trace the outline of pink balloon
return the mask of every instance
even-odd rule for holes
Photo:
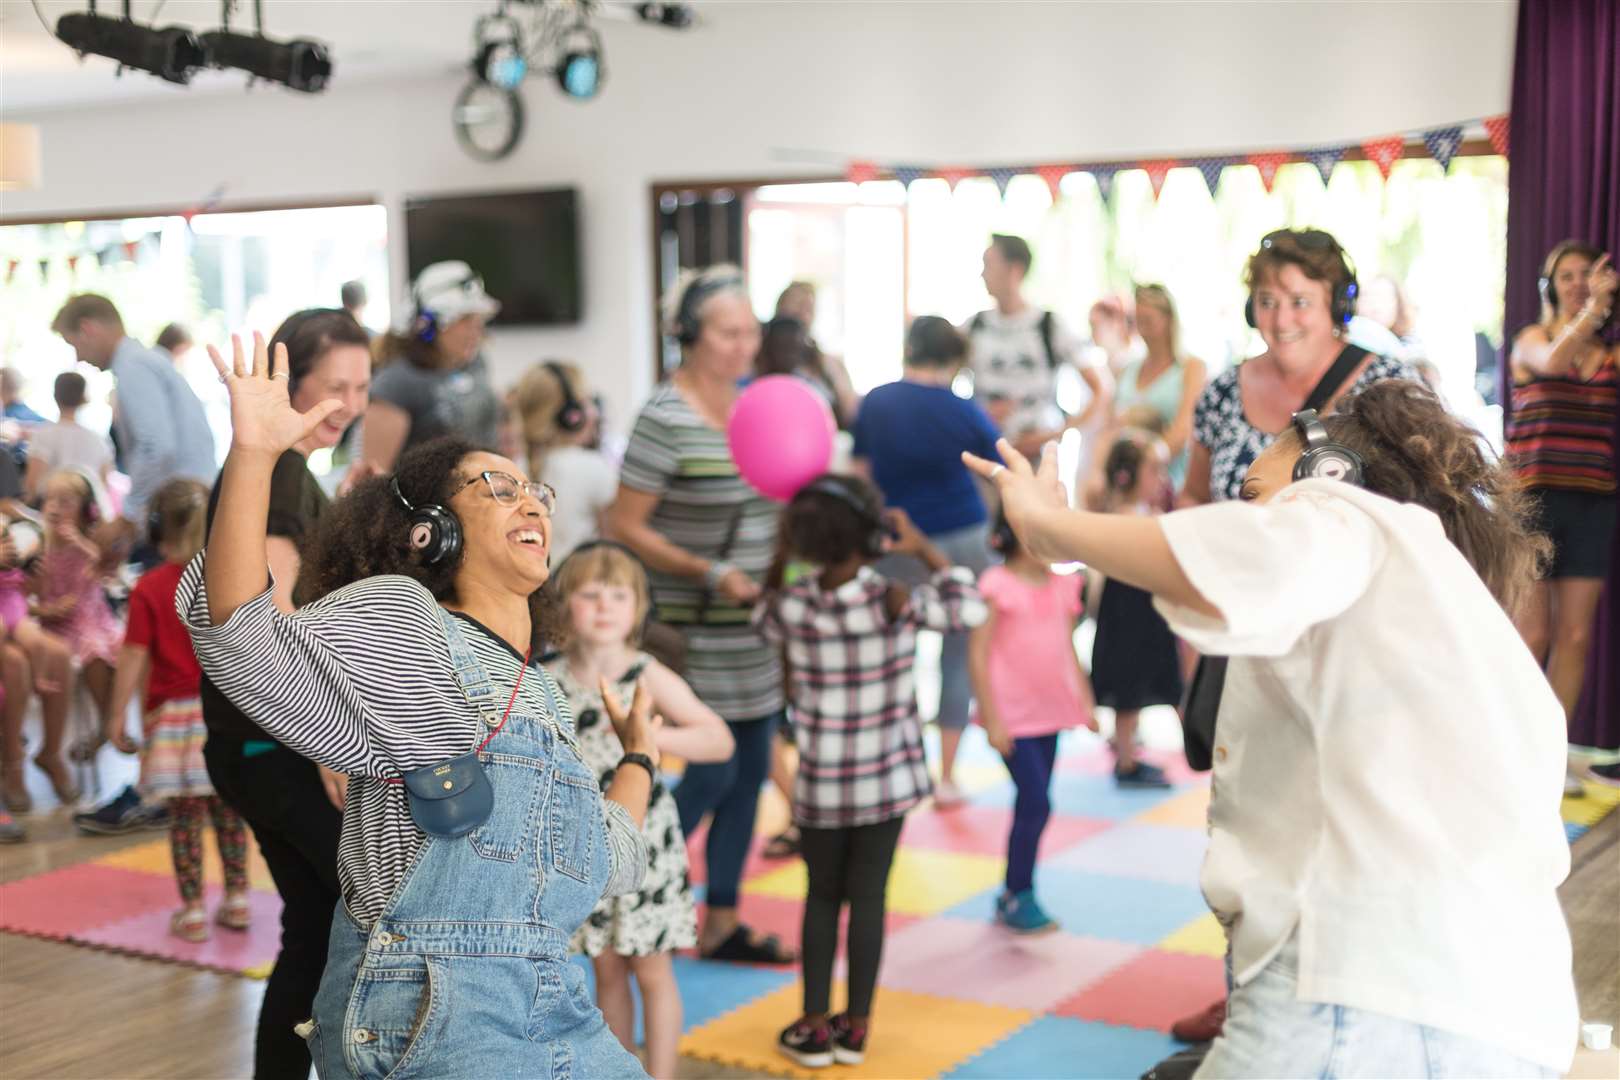
[[[829,405],[804,381],[792,375],[772,375],[755,380],[740,393],[727,422],[727,442],[741,477],[763,496],[785,502],[811,480],[827,471],[834,449],[835,425]]]

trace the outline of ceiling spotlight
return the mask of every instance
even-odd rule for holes
[[[596,32],[584,23],[580,23],[567,32],[559,46],[559,55],[556,70],[559,85],[568,96],[581,100],[588,100],[597,94],[605,77],[600,39]]]
[[[479,79],[501,90],[514,90],[523,82],[528,70],[528,64],[524,51],[521,30],[516,21],[503,12],[480,18],[475,31],[477,47],[472,66]]]
[[[204,46],[188,28],[175,26],[160,29],[136,23],[128,18],[116,19],[89,13],[71,13],[60,16],[56,29],[57,37],[82,55],[90,54],[113,59],[123,66],[147,72],[173,83],[187,84],[196,70],[206,65],[208,61]]]
[[[673,29],[686,29],[692,26],[696,19],[695,12],[690,4],[678,2],[644,2],[636,5],[635,12],[642,21],[659,24]]]
[[[255,34],[242,34],[223,29],[202,34],[201,39],[214,66],[243,70],[258,78],[306,93],[316,93],[325,89],[333,73],[333,64],[325,47],[318,42],[302,39],[280,42]]]

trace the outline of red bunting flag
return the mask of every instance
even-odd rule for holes
[[[123,244],[123,249],[127,260],[131,261],[135,261],[137,257],[137,252],[140,244],[140,240],[131,240]]]
[[[935,176],[946,180],[952,192],[962,180],[976,175],[976,171],[968,168],[952,167],[936,169]]]
[[[1377,165],[1383,178],[1387,180],[1394,163],[1403,156],[1406,140],[1401,136],[1391,136],[1385,138],[1370,140],[1361,144],[1361,148],[1366,157]]]
[[[874,163],[867,161],[851,161],[847,167],[846,176],[848,181],[857,184],[874,180],[878,177],[878,168]]]
[[[1276,176],[1280,166],[1288,161],[1290,154],[1279,152],[1268,152],[1249,155],[1246,160],[1258,170],[1265,190],[1268,194],[1272,192]]]
[[[1063,177],[1073,170],[1069,165],[1050,164],[1035,166],[1034,173],[1047,184],[1054,204],[1060,197],[1060,187]]]
[[[1506,114],[1485,119],[1483,123],[1493,149],[1502,156],[1509,156],[1510,138],[1510,118]]]
[[[4,280],[7,285],[11,284],[17,270],[21,261],[15,258],[7,259],[7,266]]]
[[[79,260],[79,255],[71,255],[66,258],[66,263],[69,270],[70,274],[76,275],[77,264]]]
[[[1146,171],[1151,183],[1154,199],[1158,199],[1169,171],[1180,163],[1172,158],[1140,162],[1140,167]]]

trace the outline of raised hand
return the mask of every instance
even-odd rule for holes
[[[1592,266],[1588,274],[1588,303],[1598,313],[1604,315],[1612,309],[1617,288],[1620,288],[1620,276],[1613,265],[1609,253],[1603,253]]]
[[[653,700],[644,679],[638,679],[632,700],[627,709],[606,679],[601,678],[599,684],[605,710],[626,753],[638,752],[646,754],[656,766],[660,759],[655,736],[662,722],[660,717],[652,715]]]
[[[232,358],[229,365],[212,345],[208,346],[208,354],[229,392],[232,424],[232,452],[277,456],[310,435],[320,423],[343,406],[340,401],[328,399],[301,413],[292,407],[287,390],[288,363],[285,345],[278,343],[272,357],[261,334],[255,331],[252,361],[246,360],[240,336],[232,335]]]
[[[995,463],[966,452],[962,456],[964,463],[973,471],[996,485],[1008,520],[1025,549],[1038,558],[1062,561],[1062,552],[1044,547],[1038,521],[1047,513],[1069,509],[1067,495],[1058,476],[1057,445],[1049,442],[1043,449],[1038,469],[1006,439],[997,442],[997,449],[1006,465]]]

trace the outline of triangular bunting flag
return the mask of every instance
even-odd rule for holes
[[[1432,156],[1441,164],[1443,172],[1448,172],[1450,162],[1457,152],[1463,140],[1463,129],[1459,125],[1425,131],[1422,137]]]
[[[1493,149],[1502,156],[1509,156],[1509,147],[1510,119],[1508,115],[1503,115],[1485,119],[1483,123]]]
[[[998,167],[985,170],[985,174],[996,184],[1000,196],[1005,199],[1011,179],[1020,173],[1020,169],[1009,167]]]
[[[1096,182],[1101,200],[1105,205],[1109,202],[1115,176],[1118,170],[1116,166],[1106,165],[1102,166],[1091,166],[1086,169]]]
[[[1324,147],[1305,151],[1303,155],[1317,169],[1325,188],[1328,184],[1334,168],[1344,155],[1347,147]]]
[[[126,259],[130,261],[135,261],[137,257],[137,252],[140,244],[140,240],[132,240],[123,244],[123,249]]]
[[[111,261],[115,254],[116,250],[116,246],[110,245],[108,247],[100,249],[96,253],[97,262],[99,267],[104,267]]]
[[[67,257],[66,261],[70,274],[76,276],[77,266],[80,256],[75,254]]]
[[[1209,191],[1212,196],[1216,193],[1221,177],[1226,165],[1233,163],[1233,159],[1222,157],[1206,157],[1194,159],[1187,163],[1198,169],[1204,180]]]
[[[1180,163],[1172,159],[1160,159],[1140,162],[1140,167],[1146,171],[1151,184],[1154,200],[1158,199],[1169,171],[1173,168],[1178,167]]]
[[[934,175],[945,180],[953,192],[957,186],[963,179],[976,175],[975,170],[957,167],[943,168],[935,170]]]
[[[1037,165],[1033,171],[1047,184],[1054,204],[1060,197],[1060,187],[1063,177],[1073,170],[1071,166],[1059,164]]]
[[[48,257],[39,259],[38,263],[40,270],[40,276],[42,280],[48,280],[49,276],[49,270],[51,261]]]
[[[874,163],[867,161],[851,161],[848,165],[846,171],[846,178],[849,182],[857,184],[877,179],[878,170]]]
[[[903,165],[890,166],[890,171],[894,178],[900,181],[907,189],[915,181],[925,175],[927,170],[920,167]]]
[[[1272,192],[1278,170],[1280,166],[1289,160],[1290,155],[1282,152],[1268,152],[1249,155],[1246,160],[1258,170],[1265,190],[1268,194]]]
[[[1376,164],[1383,178],[1387,180],[1394,163],[1403,156],[1406,140],[1401,136],[1390,136],[1383,138],[1366,141],[1360,145],[1365,156]]]
[[[7,285],[11,284],[17,269],[20,264],[20,260],[13,258],[7,260],[7,266],[4,280]]]

